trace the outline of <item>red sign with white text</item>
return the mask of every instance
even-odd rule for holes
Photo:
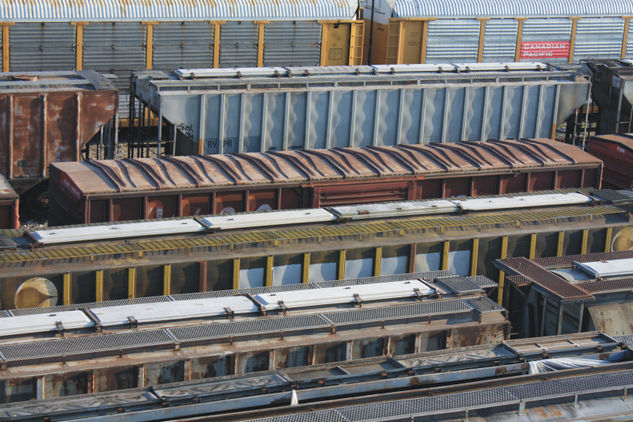
[[[539,41],[535,42],[522,42],[520,48],[520,60],[527,59],[533,60],[536,59],[544,59],[567,58],[569,57],[570,43],[569,41]]]

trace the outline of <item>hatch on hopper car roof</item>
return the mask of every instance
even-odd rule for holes
[[[255,298],[267,308],[273,310],[280,309],[282,305],[290,309],[295,308],[321,306],[368,301],[396,299],[432,295],[436,290],[431,288],[420,280],[404,280],[404,281],[335,287],[310,290],[308,295],[306,291],[299,290],[257,294]]]
[[[139,237],[165,235],[186,234],[200,232],[204,231],[204,227],[194,219],[175,219],[173,220],[166,220],[144,221],[117,224],[97,225],[88,225],[76,227],[64,227],[26,232],[29,237],[38,244],[47,245],[86,241],[92,239],[96,241],[132,237]]]
[[[177,301],[149,303],[96,308],[89,309],[99,320],[102,326],[107,327],[129,324],[132,317],[138,324],[200,318],[226,315],[229,309],[236,314],[245,314],[258,312],[259,308],[248,298],[241,296],[232,296],[228,297]]]
[[[227,230],[232,229],[242,229],[247,228],[299,224],[303,224],[333,221],[337,218],[325,209],[315,208],[315,209],[263,212],[233,215],[223,216],[214,216],[201,218],[198,220],[209,229]]]

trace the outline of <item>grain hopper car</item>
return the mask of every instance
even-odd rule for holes
[[[547,139],[451,143],[447,144],[381,146],[324,150],[253,153],[242,154],[130,159],[73,163],[54,163],[51,168],[49,221],[50,225],[103,222],[212,214],[231,214],[236,212],[307,208],[369,202],[505,194],[553,189],[600,187],[603,162],[576,147]]]
[[[626,248],[626,244],[613,244],[612,239],[631,226],[630,197],[609,190],[576,192],[567,191],[464,199],[414,201],[332,207],[317,209],[245,214],[53,228],[28,232],[23,230],[2,230],[3,247],[0,251],[0,296],[3,309],[95,302],[151,296],[315,282],[358,277],[399,274],[408,272],[446,270],[465,276],[486,275],[504,284],[504,275],[491,266],[492,260],[509,256],[543,257]]]
[[[157,385],[171,382],[343,361],[354,359],[446,349],[499,342],[505,338],[508,324],[504,309],[487,298],[482,287],[492,283],[484,277],[478,283],[450,275],[417,273],[394,276],[252,290],[160,297],[134,303],[102,303],[70,308],[19,310],[5,312],[0,321],[0,352],[2,359],[0,381],[5,388],[6,401],[52,398],[61,396]]]

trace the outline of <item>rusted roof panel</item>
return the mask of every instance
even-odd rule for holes
[[[18,198],[17,194],[12,187],[5,178],[5,177],[0,174],[0,200],[13,200]]]
[[[541,266],[526,258],[522,257],[515,257],[502,260],[505,265],[547,291],[563,300],[582,299],[589,299],[593,297],[582,289],[574,285],[552,273]]]
[[[597,135],[592,138],[592,142],[599,141],[597,142],[603,141],[616,143],[632,151],[633,151],[633,139],[632,134],[611,134],[607,135]]]
[[[600,165],[601,161],[575,147],[550,140],[527,140],[523,141],[497,141],[356,148],[337,148],[329,150],[305,150],[225,155],[187,156],[99,161],[84,163],[53,163],[56,168],[67,175],[83,194],[91,194],[151,190],[185,189],[214,186],[251,185],[315,182],[340,179],[349,180],[384,177],[423,176],[496,170],[509,171],[516,169],[582,164]]]

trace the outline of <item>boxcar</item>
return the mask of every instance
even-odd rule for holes
[[[68,224],[117,221],[211,214],[228,214],[238,212],[320,207],[353,203],[438,198],[462,195],[478,196],[564,188],[600,187],[602,161],[573,146],[545,139],[515,141],[499,141],[295,151],[178,157],[71,163],[54,163],[51,167],[51,187],[50,224]]]
[[[367,29],[365,38],[368,63],[432,63],[522,61],[543,60],[565,62],[576,62],[589,59],[614,59],[633,57],[633,45],[629,37],[632,21],[633,2],[609,0],[592,1],[582,0],[559,2],[513,0],[500,2],[474,2],[467,0],[444,0],[429,2],[423,0],[365,1],[364,17]]]

